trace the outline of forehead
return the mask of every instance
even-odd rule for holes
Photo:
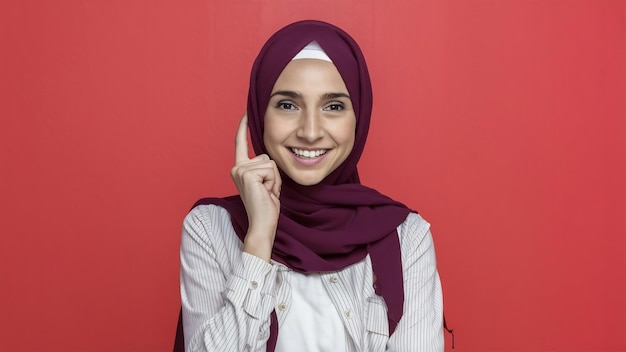
[[[290,61],[280,74],[274,85],[273,91],[285,89],[300,91],[301,90],[311,90],[316,91],[321,90],[325,92],[332,91],[348,93],[346,86],[339,72],[333,63],[327,61],[316,59],[299,59]]]

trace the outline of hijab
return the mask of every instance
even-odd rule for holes
[[[356,126],[354,147],[345,161],[318,184],[310,186],[299,185],[281,171],[282,183],[280,199],[281,209],[271,258],[300,273],[329,272],[341,270],[362,260],[369,254],[377,280],[375,285],[376,293],[382,296],[388,308],[389,334],[393,332],[402,315],[404,296],[400,244],[396,229],[412,210],[371,188],[361,185],[357,169],[357,164],[363,151],[369,128],[372,109],[372,89],[366,62],[358,45],[347,33],[335,26],[321,21],[305,20],[288,25],[272,35],[262,48],[252,67],[247,105],[248,122],[251,142],[256,154],[267,153],[263,140],[264,118],[274,84],[285,67],[297,54],[311,42],[317,42],[336,67],[347,87],[356,116]],[[224,207],[230,213],[232,224],[239,238],[244,241],[248,226],[246,212],[240,197],[236,195],[224,198],[207,198],[199,200],[193,207],[202,204],[214,204]],[[274,351],[278,325],[273,311],[267,351]]]

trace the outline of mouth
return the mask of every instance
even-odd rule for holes
[[[296,156],[300,158],[309,159],[314,159],[326,154],[329,149],[325,149],[309,150],[295,148],[291,147],[293,148],[290,148],[291,152]]]

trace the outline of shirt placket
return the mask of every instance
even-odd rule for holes
[[[276,311],[279,325],[283,324],[285,319],[288,314],[291,307],[292,301],[292,295],[290,282],[290,278],[291,270],[283,265],[275,262],[277,268],[276,283],[277,291],[275,311]]]
[[[323,284],[345,327],[351,339],[348,339],[347,344],[349,351],[360,351],[362,338],[362,326],[355,298],[350,292],[346,284],[342,278],[350,274],[345,271],[351,269],[344,269],[344,271],[339,272],[326,273],[321,275]]]

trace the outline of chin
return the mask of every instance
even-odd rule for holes
[[[316,179],[312,180],[308,179],[304,180],[300,179],[293,179],[293,181],[300,185],[305,186],[312,186],[318,184],[323,180],[320,179]]]
[[[312,176],[306,177],[302,177],[302,174],[297,177],[293,177],[289,175],[292,180],[298,184],[304,186],[312,186],[320,183],[324,178],[325,177],[316,176],[310,175]]]

